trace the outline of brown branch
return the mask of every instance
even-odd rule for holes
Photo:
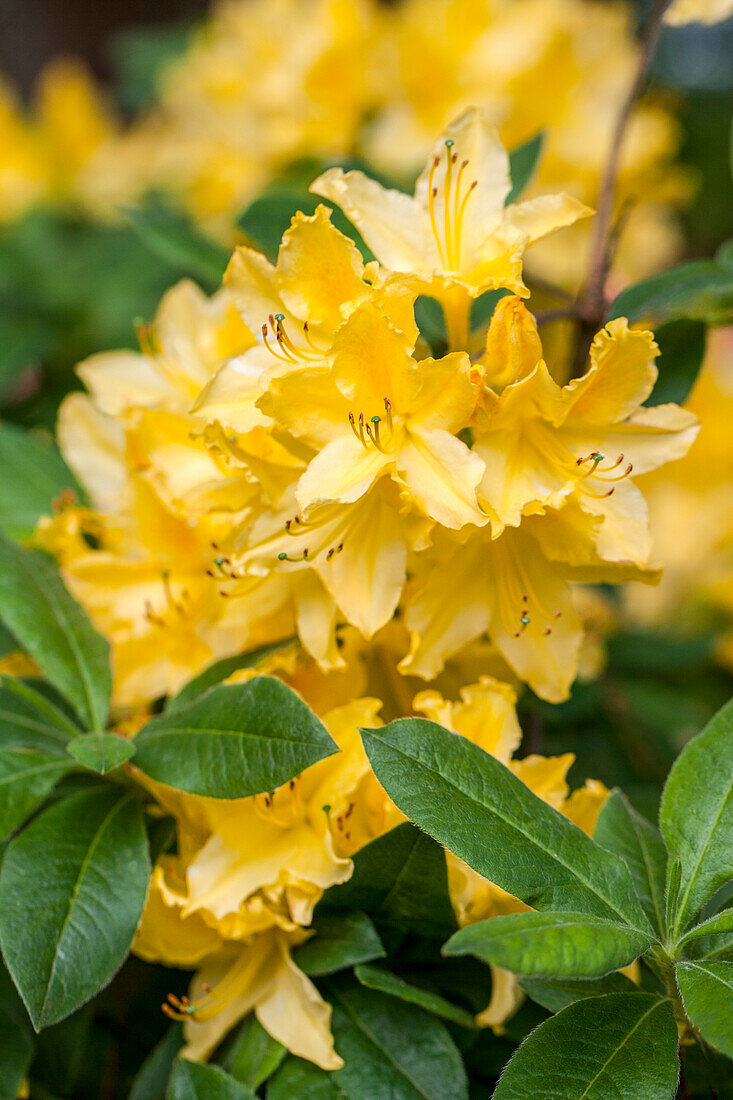
[[[589,275],[585,291],[578,305],[579,314],[595,326],[603,320],[605,309],[605,286],[610,266],[612,224],[617,181],[622,149],[627,127],[636,103],[644,89],[662,28],[662,19],[672,0],[655,0],[640,45],[640,56],[635,77],[620,110],[613,135],[608,159],[600,188],[590,255]]]

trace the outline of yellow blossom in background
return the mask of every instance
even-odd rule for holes
[[[674,0],[665,15],[665,21],[672,25],[681,25],[693,22],[711,24],[724,21],[733,15],[733,2],[729,0]]]

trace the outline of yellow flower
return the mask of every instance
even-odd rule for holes
[[[665,22],[674,25],[683,25],[688,23],[697,22],[708,24],[722,22],[733,15],[733,0],[675,0],[665,14]]]
[[[537,361],[538,346],[536,330],[524,329],[518,342],[519,376],[499,396],[488,390],[476,422],[474,450],[487,466],[479,492],[479,501],[491,516],[493,533],[498,534],[507,525],[519,525],[522,516],[543,506],[558,507],[573,494],[582,510],[602,520],[597,536],[598,553],[606,560],[647,563],[651,546],[645,500],[630,478],[631,472],[642,474],[685,453],[695,437],[698,422],[692,414],[674,405],[640,407],[650,394],[658,373],[653,360],[658,351],[651,333],[629,329],[625,318],[610,322],[592,343],[589,371],[563,388],[554,383],[543,360]],[[488,348],[491,352],[494,325],[504,327],[501,317],[489,330]],[[527,373],[532,360],[537,364]]]
[[[407,601],[406,621],[411,635],[410,654],[400,663],[400,670],[430,679],[440,672],[446,659],[486,632],[512,669],[540,696],[555,703],[566,698],[577,670],[583,630],[573,602],[571,582],[640,580],[656,583],[659,573],[632,565],[603,562],[595,547],[600,520],[584,512],[571,500],[562,508],[524,517],[519,527],[507,527],[498,538],[492,538],[489,529],[468,528],[457,537],[436,536],[434,549],[424,555],[416,570],[417,582]]]
[[[425,692],[415,698],[413,707],[431,719],[471,740],[511,769],[536,795],[564,814],[590,835],[608,791],[602,783],[591,780],[570,795],[566,777],[575,757],[570,753],[555,757],[532,755],[516,761],[511,759],[521,740],[521,733],[514,708],[517,696],[508,685],[485,677],[478,683],[462,689],[460,702],[447,702],[436,692]],[[478,874],[451,853],[446,853],[449,889],[457,920],[461,927],[499,915],[527,910],[527,906]],[[492,965],[492,997],[487,1009],[477,1016],[477,1023],[500,1032],[503,1024],[516,1011],[524,996],[513,974]]]
[[[186,1052],[191,1058],[205,1057],[237,1021],[253,1008],[264,1027],[290,1050],[329,1069],[339,1068],[329,1029],[330,1010],[290,957],[290,948],[305,941],[315,905],[325,889],[350,877],[352,861],[337,853],[337,848],[354,849],[350,825],[356,790],[369,769],[358,735],[358,726],[378,724],[379,701],[366,698],[329,711],[323,720],[342,750],[273,792],[239,800],[223,801],[184,794],[143,778],[161,806],[177,820],[178,857],[163,856],[157,865],[134,950],[145,959],[198,970],[191,989],[190,1003],[172,999],[173,1014],[185,1020]]]
[[[581,203],[565,194],[549,195],[504,207],[510,190],[509,159],[495,131],[479,108],[471,108],[456,119],[435,145],[416,185],[414,197],[386,188],[357,171],[328,170],[312,184],[310,189],[339,204],[383,265],[388,269],[411,277],[410,283],[418,293],[427,293],[441,300],[454,348],[466,347],[470,300],[488,290],[504,286],[524,296],[528,293],[522,281],[522,253],[531,243],[592,213]]]

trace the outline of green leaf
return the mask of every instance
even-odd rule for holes
[[[294,959],[298,967],[311,977],[326,975],[385,956],[384,948],[371,920],[362,911],[343,914],[318,913],[314,921],[314,936],[294,953]]]
[[[73,489],[79,496],[79,490],[73,475],[63,460],[53,440],[37,431],[30,431],[5,422],[0,427],[0,465],[4,473],[0,483],[0,528],[12,537],[23,538],[32,534],[40,516],[50,511],[53,500],[65,489]]]
[[[677,980],[687,1016],[706,1041],[726,1055],[733,1058],[733,962],[697,962],[687,961],[677,965]]]
[[[27,1032],[4,1008],[0,1006],[0,1100],[16,1100],[21,1085],[33,1056],[33,1044]]]
[[[707,325],[702,321],[682,318],[660,326],[654,334],[661,352],[657,364],[659,375],[647,405],[657,405],[671,402],[681,404],[686,400],[695,383],[704,359],[706,344]]]
[[[368,844],[353,855],[354,871],[348,882],[328,889],[318,907],[318,912],[362,910],[377,921],[403,929],[417,929],[423,934],[443,939],[455,930],[456,924],[448,892],[445,856],[442,848],[433,840],[406,822]]]
[[[672,935],[676,937],[706,900],[733,875],[733,700],[716,714],[701,733],[687,745],[671,769],[663,792],[660,811],[660,823],[672,861],[680,856],[680,887]]]
[[[624,924],[589,917],[582,913],[562,912],[545,913],[530,912],[498,916],[472,924],[460,930],[448,941],[443,950],[446,955],[471,955],[515,973],[543,977],[598,978],[627,966],[641,955],[655,941],[651,935],[633,930]]]
[[[260,647],[250,652],[221,659],[211,664],[198,675],[184,685],[177,694],[169,698],[165,707],[166,714],[177,711],[190,704],[211,688],[219,684],[237,671],[253,667],[270,654],[286,647],[292,642],[292,637],[283,641]]]
[[[141,806],[137,800],[106,787],[82,792],[51,806],[9,844],[0,875],[0,941],[6,963],[37,1030],[60,1021],[88,1000],[111,979],[124,960],[142,912],[150,870]]]
[[[483,876],[535,909],[563,909],[614,919],[646,931],[648,924],[634,892],[628,870],[621,860],[597,846],[580,829],[538,797],[498,761],[471,742],[426,719],[402,719],[381,729],[361,730],[365,748],[377,778],[400,810]]]
[[[632,807],[622,793],[616,789],[606,800],[599,815],[594,832],[594,840],[602,847],[620,857],[627,865],[638,897],[645,912],[657,933],[663,936],[665,928],[665,887],[667,856],[665,845],[658,830]]]
[[[229,250],[207,237],[197,229],[189,216],[179,210],[174,209],[158,198],[153,198],[145,206],[126,207],[124,212],[130,224],[144,244],[158,258],[176,267],[198,281],[209,291],[215,290],[220,284],[230,256]]]
[[[52,789],[58,780],[74,766],[59,756],[26,749],[1,748],[0,753],[0,840],[4,838],[26,819]]]
[[[67,751],[77,760],[86,767],[95,772],[104,775],[128,760],[135,754],[135,746],[133,742],[115,734],[109,733],[91,733],[75,738],[67,747]]]
[[[58,705],[49,696],[48,683],[36,681],[37,687],[30,682],[5,676],[0,683],[0,717],[3,744],[8,747],[15,745],[19,747],[46,748],[50,751],[63,751],[70,738],[76,738],[81,731],[69,715],[62,710],[63,699],[58,697]]]
[[[556,1013],[577,1001],[591,997],[596,997],[612,993],[628,993],[637,991],[634,983],[626,976],[617,972],[596,980],[580,979],[547,979],[524,976],[519,977],[519,984],[531,999],[551,1012]]]
[[[414,1004],[433,1015],[449,1021],[469,1030],[476,1030],[477,1026],[471,1013],[453,1004],[438,994],[411,984],[389,971],[379,967],[358,965],[354,972],[359,982],[367,988],[395,997],[407,1003]]]
[[[128,1100],[164,1100],[166,1088],[174,1061],[183,1044],[182,1028],[179,1023],[171,1027],[163,1038],[147,1057],[136,1076]]]
[[[733,908],[728,908],[714,915],[707,920],[689,930],[680,940],[678,946],[683,945],[701,937],[712,935],[720,935],[726,933],[733,933]],[[731,938],[731,950],[733,950],[733,934]]]
[[[541,130],[531,139],[519,146],[510,153],[509,159],[510,175],[512,183],[511,189],[505,200],[505,206],[515,202],[528,185],[537,167],[543,148],[545,136],[545,131]]]
[[[241,1025],[226,1059],[225,1067],[235,1079],[251,1088],[255,1089],[274,1072],[287,1053],[286,1048],[269,1034],[260,1023],[255,1014],[251,1014]]]
[[[269,1082],[267,1090],[267,1100],[321,1100],[349,1100],[349,1094],[343,1091],[335,1081],[333,1073],[329,1073],[309,1062],[293,1057],[287,1059]]]
[[[235,799],[274,789],[313,764],[338,750],[322,724],[295,693],[274,677],[259,676],[244,684],[216,687],[186,707],[154,718],[135,736],[136,766],[153,779],[189,793],[225,799]]]
[[[0,616],[25,650],[29,652],[48,679],[68,699],[90,730],[100,731],[105,727],[111,691],[108,642],[93,628],[87,614],[69,595],[52,563],[43,554],[26,552],[0,536]]]
[[[166,1093],[166,1100],[255,1100],[254,1094],[246,1087],[239,1083],[217,1066],[200,1064],[179,1058],[174,1064]]]
[[[729,323],[733,304],[733,269],[713,260],[695,260],[653,275],[621,291],[609,308],[607,320],[625,316],[630,322],[642,320],[652,324],[683,318],[717,324]]]
[[[677,1029],[670,1003],[653,995],[617,993],[578,1001],[544,1022],[522,1043],[502,1075],[492,1100],[610,1100],[672,1100],[676,1091],[679,1068],[677,1054]]]
[[[336,1083],[350,1100],[363,1100],[367,1097],[388,1097],[392,1100],[468,1100],[467,1081],[459,1053],[445,1027],[434,1017],[415,1006],[364,988],[329,983],[327,993],[333,1005],[332,1026],[337,1051],[344,1060],[344,1067],[333,1074]]]

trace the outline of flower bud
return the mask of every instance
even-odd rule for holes
[[[498,301],[488,330],[485,350],[482,360],[485,382],[490,386],[503,387],[528,375],[542,358],[542,349],[535,320],[519,297],[507,295]]]

